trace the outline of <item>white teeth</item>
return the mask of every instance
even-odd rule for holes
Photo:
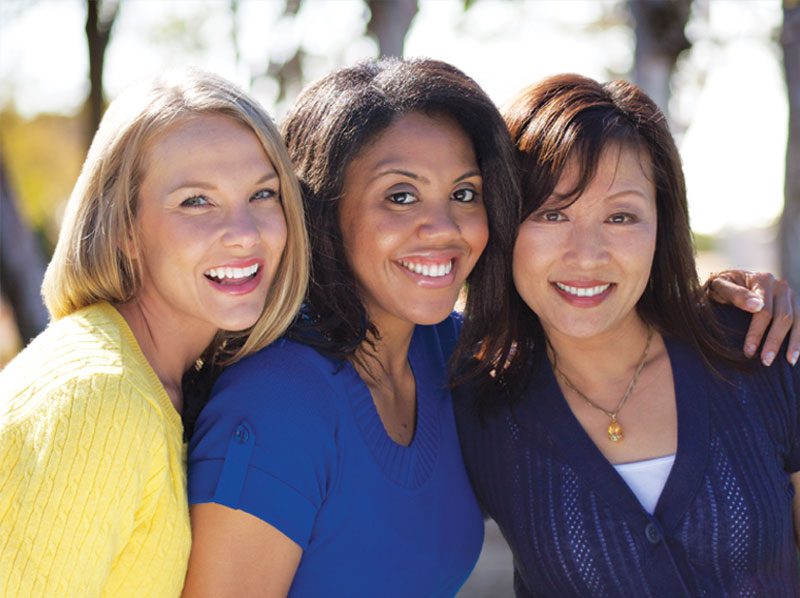
[[[610,283],[605,284],[592,287],[575,287],[556,282],[556,286],[563,291],[575,296],[582,297],[592,297],[600,294],[606,291],[610,287]]]
[[[243,268],[221,267],[209,269],[204,274],[209,277],[215,278],[221,280],[226,278],[231,279],[241,279],[249,277],[255,274],[259,268],[259,264],[253,264],[253,265]]]
[[[448,262],[439,264],[421,264],[410,261],[401,260],[400,263],[407,269],[418,274],[429,277],[441,277],[450,273],[453,265],[453,260],[449,260]]]

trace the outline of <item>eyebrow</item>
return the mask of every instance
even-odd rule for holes
[[[211,183],[200,181],[185,181],[174,187],[168,194],[174,193],[182,189],[191,188],[196,188],[211,191],[217,189],[217,186]],[[276,172],[265,173],[259,180],[255,181],[254,185],[260,185],[278,177]]]
[[[371,178],[370,182],[373,182],[383,176],[394,174],[407,177],[426,184],[430,184],[430,180],[426,177],[400,168],[388,168],[377,173]],[[456,178],[453,182],[457,183],[472,177],[481,175],[479,170],[470,170]]]

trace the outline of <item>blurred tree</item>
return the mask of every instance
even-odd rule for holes
[[[646,92],[669,117],[669,107],[671,79],[679,56],[692,46],[684,31],[690,15],[692,0],[628,0],[628,6],[633,19],[633,27],[635,35],[634,72],[634,82]]]
[[[45,267],[43,258],[36,239],[31,230],[20,218],[16,208],[16,203],[6,172],[4,155],[0,150],[0,290],[11,305],[14,313],[20,337],[25,344],[45,328],[48,320],[48,315],[41,298],[39,291]]]
[[[305,83],[303,73],[303,62],[305,55],[302,45],[298,44],[290,57],[286,60],[276,61],[271,58],[265,74],[276,82],[278,89],[276,103],[284,102],[288,98],[293,98],[297,96]],[[301,7],[302,0],[285,0],[283,18],[296,18]]]
[[[418,0],[365,0],[370,11],[370,18],[367,24],[367,33],[378,42],[379,56],[403,56],[404,42],[413,20],[418,11]]]
[[[793,288],[800,289],[800,0],[783,0],[783,22],[781,34],[781,43],[783,50],[783,63],[788,97],[789,119],[786,159],[784,208],[780,223],[779,240],[782,275],[788,279]]]
[[[103,86],[103,73],[106,49],[110,38],[113,25],[119,10],[119,0],[87,0],[87,16],[85,30],[88,47],[90,88],[88,102],[89,119],[87,125],[87,146],[91,140],[100,123],[105,107],[105,100]]]

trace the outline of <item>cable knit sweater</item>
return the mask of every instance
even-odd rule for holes
[[[146,360],[126,322],[113,306],[102,302],[54,322],[0,373],[0,596],[178,596],[183,585],[190,544],[181,420],[162,385]]]

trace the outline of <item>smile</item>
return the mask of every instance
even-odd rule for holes
[[[205,276],[213,281],[225,284],[226,282],[231,283],[237,283],[255,276],[259,269],[259,264],[255,263],[249,266],[241,268],[235,267],[222,267],[212,268],[204,272]]]
[[[453,265],[453,260],[451,259],[446,262],[435,264],[423,264],[410,261],[402,260],[399,263],[405,268],[410,271],[420,275],[435,278],[446,276],[451,272]]]
[[[591,287],[576,287],[557,282],[553,283],[562,291],[576,297],[594,297],[603,293],[608,290],[611,285],[612,284],[608,283]]]

